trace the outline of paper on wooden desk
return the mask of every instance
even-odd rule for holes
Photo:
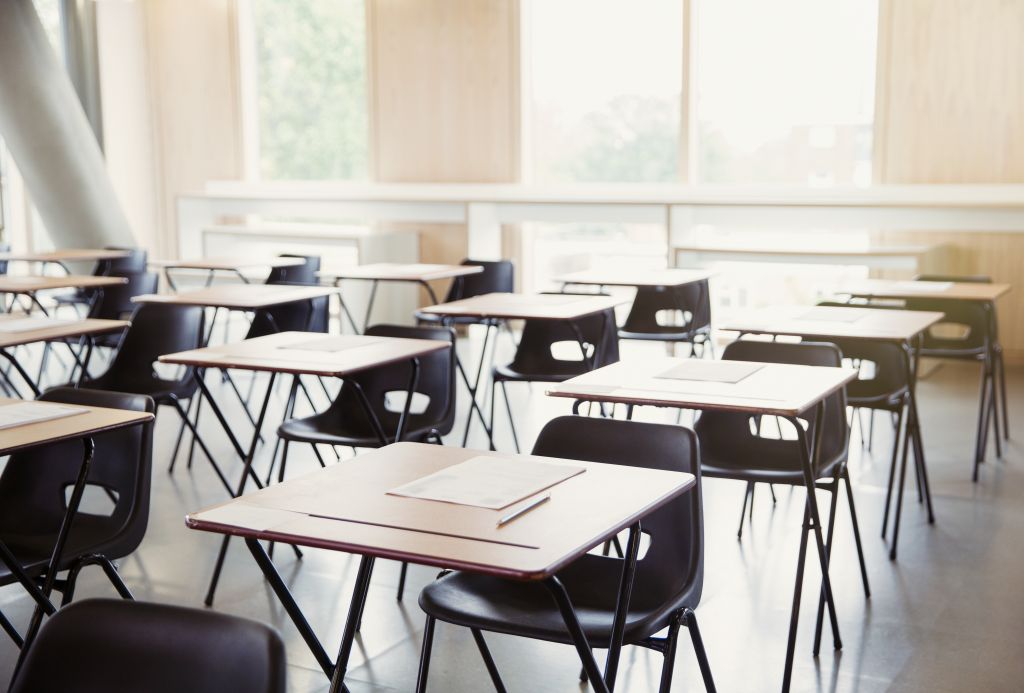
[[[72,416],[84,413],[90,410],[82,407],[74,407],[61,405],[48,402],[26,401],[0,405],[0,429],[4,429]]]
[[[516,458],[478,456],[388,491],[389,495],[403,496],[492,509],[501,509],[579,474],[585,472],[585,468],[578,465],[542,462]]]

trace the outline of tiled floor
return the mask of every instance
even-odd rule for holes
[[[969,482],[978,371],[973,365],[945,364],[920,385],[924,436],[936,505],[937,524],[928,526],[922,509],[909,494],[898,562],[890,562],[879,531],[892,430],[881,417],[877,419],[873,454],[863,450],[854,430],[852,468],[873,593],[867,601],[862,592],[847,514],[841,505],[833,569],[844,649],[836,653],[827,646],[816,660],[810,653],[818,579],[809,561],[794,675],[793,691],[1024,691],[1024,659],[1020,644],[1024,631],[1024,557],[1016,543],[1024,533],[1024,452],[1019,441],[1011,441],[1000,462],[991,454],[979,484]],[[736,536],[743,484],[711,480],[705,485],[706,566],[703,602],[697,612],[719,691],[778,691],[781,680],[803,496],[800,490],[777,489],[779,502],[773,506],[765,488],[758,491],[753,517],[740,542]],[[165,472],[178,425],[170,409],[159,413],[150,529],[140,551],[120,564],[123,575],[138,598],[200,607],[220,539],[185,529],[184,513],[224,500],[224,492],[202,458],[187,470],[182,457],[173,476]],[[348,682],[356,692],[408,691],[414,685],[423,617],[415,601],[418,590],[437,570],[413,567],[404,602],[395,602],[398,564],[379,562]],[[327,683],[242,545],[233,545],[214,608],[276,624],[287,639],[291,692],[326,691]],[[277,564],[332,654],[337,646],[356,564],[354,557],[310,550],[300,562],[288,551],[277,552]],[[509,691],[580,691],[577,660],[572,648],[499,636],[488,637]],[[440,626],[431,671],[431,691],[486,691],[491,686],[467,631]],[[569,409],[568,403],[548,400],[541,387],[511,386],[522,438],[530,443],[544,421]],[[631,649],[626,651],[618,684],[621,691],[655,691],[660,664],[655,654]],[[684,635],[674,682],[677,691],[702,689],[696,664]],[[28,601],[11,586],[0,593],[0,607],[18,624],[27,623]],[[213,419],[203,422],[225,468],[240,468]],[[1011,372],[1011,420],[1024,413],[1024,372]],[[97,570],[81,581],[78,597],[113,595]],[[314,468],[313,456],[297,447],[289,472],[297,474]],[[9,676],[16,649],[0,641],[0,668]],[[659,353],[657,345],[627,345],[624,359]],[[499,419],[499,447],[511,449],[507,423]],[[674,420],[674,415],[651,410],[641,416],[655,420]],[[246,431],[239,409],[228,404],[240,430]],[[261,467],[265,470],[270,449],[262,450]],[[478,434],[470,444],[484,444]]]

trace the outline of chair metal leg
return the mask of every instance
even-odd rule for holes
[[[906,400],[904,400],[899,409],[897,416],[896,432],[895,432],[885,505],[881,530],[881,537],[885,539],[887,532],[889,518],[895,478],[898,465],[901,440],[904,445],[908,444],[905,439],[907,434],[903,431],[904,421],[904,413],[907,408]]]
[[[805,566],[807,547],[807,535],[810,530],[809,509],[809,504],[806,504],[804,512],[798,558],[797,571],[792,604],[782,689],[782,693],[788,693],[790,688],[800,606],[802,594],[802,585]]]
[[[480,630],[475,628],[470,628],[472,635],[483,660],[495,689],[496,693],[507,693],[495,663],[488,647]]]
[[[432,617],[428,615],[426,618],[418,673],[416,687],[416,693],[425,693],[427,688],[427,682],[435,628],[436,620]]]
[[[21,635],[2,612],[0,612],[0,627],[11,639],[20,650],[24,645],[24,640]]]
[[[609,687],[605,683],[585,634],[579,622],[568,594],[561,582],[554,576],[544,581],[544,584],[552,595],[568,630],[569,635],[576,649],[588,679],[597,693],[610,693]]]
[[[870,587],[863,548],[855,506],[851,482],[848,469],[844,467],[842,477],[846,489],[848,502],[850,507],[851,521],[860,567],[862,578],[862,582],[864,589],[866,598],[870,598],[871,594]]]
[[[1000,346],[996,351],[995,360],[998,372],[999,394],[1001,405],[1001,409],[1003,424],[1003,433],[1005,441],[1009,439],[1009,427],[1007,401],[1007,394],[1005,368],[1003,351]]]
[[[686,608],[683,614],[683,623],[688,628],[693,645],[705,688],[707,693],[717,693],[702,637],[698,625],[695,613],[691,609]]]
[[[839,479],[837,474],[833,479],[828,488],[832,496],[830,503],[825,543],[827,557],[831,560],[831,553],[834,542],[834,534],[835,522],[839,500]],[[824,589],[822,588],[819,598],[814,639],[813,653],[815,657],[819,656],[824,612]]]
[[[987,394],[988,385],[989,381],[987,371],[987,366],[983,366],[980,391],[975,453],[972,481],[977,483],[979,472],[979,467],[983,460],[985,452],[983,447]]]
[[[677,649],[678,638],[678,634],[680,626],[679,619],[673,619],[669,625],[663,652],[663,662],[659,688],[659,693],[670,693]]]
[[[741,509],[739,524],[737,534],[738,539],[742,539],[742,534],[744,521],[748,502],[751,499],[753,484],[752,482],[747,482],[744,492],[744,497]]]
[[[890,550],[890,560],[895,560],[897,555],[898,539],[902,510],[906,471],[910,444],[909,440],[904,443],[901,459],[899,474],[899,483],[896,492],[896,507],[892,543]]]
[[[507,392],[507,387],[505,381],[500,381],[501,388],[509,420],[511,433],[513,438],[515,450],[518,454],[520,452],[520,448],[509,398]],[[493,392],[492,394],[492,406],[493,404]],[[492,420],[492,429],[493,427],[493,418]]]
[[[408,563],[404,561],[401,564],[399,580],[396,597],[396,601],[402,601],[406,582],[408,567]]]

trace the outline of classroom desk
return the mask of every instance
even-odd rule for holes
[[[470,405],[462,445],[466,445],[475,412],[488,436],[490,449],[494,451],[493,430],[493,420],[489,423],[476,399],[484,366],[487,362],[487,350],[491,335],[501,321],[510,320],[553,320],[566,322],[575,333],[583,354],[587,353],[585,341],[576,324],[576,320],[607,310],[626,302],[621,298],[597,295],[593,296],[552,294],[527,294],[489,293],[421,309],[420,313],[438,316],[443,324],[451,326],[455,318],[468,317],[476,319],[486,327],[480,358],[472,384],[461,362],[457,362],[458,370],[470,395]],[[593,362],[598,356],[596,351],[587,359]],[[493,349],[490,360],[493,366]]]
[[[106,249],[62,249],[53,251],[22,253],[14,253],[10,252],[0,253],[0,262],[13,261],[31,263],[37,263],[42,265],[55,264],[59,266],[68,274],[73,274],[67,266],[68,262],[108,262],[112,260],[128,257],[130,253],[126,250]]]
[[[90,319],[62,320],[15,314],[0,314],[0,355],[10,362],[19,375],[29,386],[36,397],[41,394],[38,385],[9,350],[15,347],[41,342],[86,338],[86,349],[84,358],[75,352],[70,341],[66,343],[81,373],[80,378],[86,374],[93,347],[93,337],[123,330],[130,326],[130,322],[122,320]],[[7,383],[13,385],[6,374],[0,373]]]
[[[668,268],[643,271],[637,270],[593,269],[556,276],[553,281],[563,285],[563,289],[570,285],[585,285],[603,287],[671,287],[682,286],[706,280],[712,277],[715,273],[704,270]]]
[[[856,298],[895,299],[929,298],[992,302],[1011,290],[1011,285],[1004,283],[940,282],[926,281],[870,279],[842,284],[836,293],[849,295]]]
[[[68,274],[64,276],[20,275],[0,275],[0,294],[11,294],[15,296],[26,296],[32,304],[38,307],[44,315],[48,315],[46,308],[40,303],[36,294],[40,291],[75,288],[80,289],[96,289],[90,302],[90,309],[99,298],[103,288],[127,283],[127,278],[113,276],[79,275]],[[10,312],[14,300],[11,305],[3,307],[3,312]]]
[[[83,443],[83,458],[78,477],[67,502],[67,506],[47,568],[42,586],[38,586],[26,576],[7,547],[0,543],[0,558],[14,573],[36,601],[36,607],[26,634],[21,657],[26,652],[38,631],[44,614],[50,615],[55,611],[49,599],[55,582],[62,555],[74,518],[77,513],[87,481],[94,450],[93,436],[101,433],[153,421],[153,413],[65,404],[60,406],[79,409],[84,412],[63,418],[20,425],[0,430],[0,458],[20,451],[61,441],[81,439]],[[20,403],[24,400],[0,398],[0,405]]]
[[[898,345],[904,352],[904,376],[909,386],[906,422],[902,437],[903,453],[900,469],[900,488],[894,522],[890,558],[896,559],[903,497],[902,487],[906,469],[908,449],[912,444],[915,462],[927,507],[929,523],[935,523],[916,400],[916,385],[921,341],[925,332],[944,317],[942,312],[875,309],[859,306],[843,307],[833,306],[771,308],[748,312],[719,324],[720,330],[737,332],[741,335],[755,334],[796,336],[806,340],[857,340],[889,342]],[[884,512],[882,537],[887,536],[892,488],[891,482]],[[897,430],[896,439],[900,445],[901,432]]]
[[[477,456],[509,459],[510,455],[415,443],[397,443],[339,465],[334,465],[188,516],[185,523],[193,529],[244,537],[247,546],[326,675],[332,679],[331,691],[347,690],[344,681],[356,629],[364,607],[374,560],[384,558],[524,580],[540,580],[548,587],[561,610],[594,689],[606,693],[608,688],[556,573],[594,547],[629,527],[631,545],[638,540],[642,518],[694,486],[694,477],[685,473],[573,461],[587,470],[550,488],[551,500],[506,526],[495,527],[503,511],[389,495],[386,491]],[[260,539],[358,554],[361,558],[337,662],[332,661],[262,547]],[[607,672],[615,672],[631,589],[636,552],[627,551],[613,631],[616,645],[610,649]],[[546,460],[563,464],[567,460]]]
[[[631,415],[633,406],[647,406],[745,413],[755,416],[772,415],[788,420],[795,430],[801,453],[801,462],[807,494],[804,525],[811,524],[823,578],[823,588],[836,650],[842,647],[828,569],[828,554],[822,538],[820,515],[815,495],[814,460],[820,441],[825,399],[858,377],[855,369],[765,363],[756,371],[736,383],[729,383],[659,378],[666,371],[684,364],[711,372],[720,361],[665,358],[638,361],[620,361],[548,388],[546,395],[576,400],[573,410],[577,412],[581,402],[624,403]],[[791,616],[782,690],[786,693],[790,686],[800,604],[806,548],[806,528],[802,536]],[[813,409],[817,412],[814,429],[806,432],[798,417]]]
[[[342,280],[363,280],[372,282],[370,294],[363,324],[363,331],[370,326],[370,320],[378,286],[381,281],[414,283],[423,287],[427,292],[432,304],[440,303],[429,282],[438,280],[451,279],[456,282],[462,282],[462,277],[483,272],[483,266],[412,263],[374,263],[355,266],[330,272],[318,272],[319,277],[332,281],[334,286],[339,286]],[[354,331],[360,332],[349,314],[349,320]]]
[[[284,413],[285,420],[292,417],[301,382],[300,375],[308,375],[341,379],[371,369],[407,361],[410,366],[410,378],[405,401],[393,439],[401,441],[420,373],[420,357],[450,347],[449,343],[441,341],[353,335],[335,336],[304,332],[284,332],[239,342],[161,356],[159,362],[193,367],[203,396],[208,400],[245,466],[236,489],[232,488],[222,476],[222,481],[233,498],[242,495],[250,476],[259,488],[263,487],[252,466],[276,379],[279,374],[292,375],[292,382]],[[270,378],[258,415],[253,424],[254,432],[247,452],[242,448],[204,382],[204,370],[211,367],[223,370],[238,369],[270,373]],[[382,446],[389,442],[388,435],[356,380],[349,380],[359,395],[364,410]],[[212,604],[227,546],[225,538],[206,599],[207,606]],[[325,345],[325,350],[310,349],[319,341]],[[327,347],[338,349],[329,352]],[[304,348],[288,348],[300,345]]]
[[[178,290],[171,276],[171,270],[193,270],[207,272],[205,286],[210,287],[217,273],[222,272],[235,275],[245,284],[251,283],[244,271],[284,268],[298,266],[304,264],[305,260],[299,257],[279,256],[261,259],[203,258],[187,260],[156,260],[148,262],[150,266],[162,268],[169,287],[173,292]]]
[[[270,308],[280,305],[338,294],[338,288],[321,286],[299,286],[278,284],[236,285],[213,286],[172,294],[147,294],[133,297],[132,301],[138,303],[159,303],[241,311],[252,311]]]

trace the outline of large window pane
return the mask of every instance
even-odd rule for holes
[[[524,18],[526,61],[526,175],[536,182],[581,181],[670,181],[678,179],[682,44],[682,3],[677,0],[542,0],[527,3]]]
[[[365,26],[363,0],[251,0],[255,52],[259,142],[259,173],[262,178],[300,180],[365,178],[367,174],[368,128],[367,124]]]
[[[695,5],[697,20],[695,61],[696,75],[697,154],[696,161],[697,180],[707,183],[783,183],[817,185],[870,185],[878,1],[874,0],[699,0]]]

